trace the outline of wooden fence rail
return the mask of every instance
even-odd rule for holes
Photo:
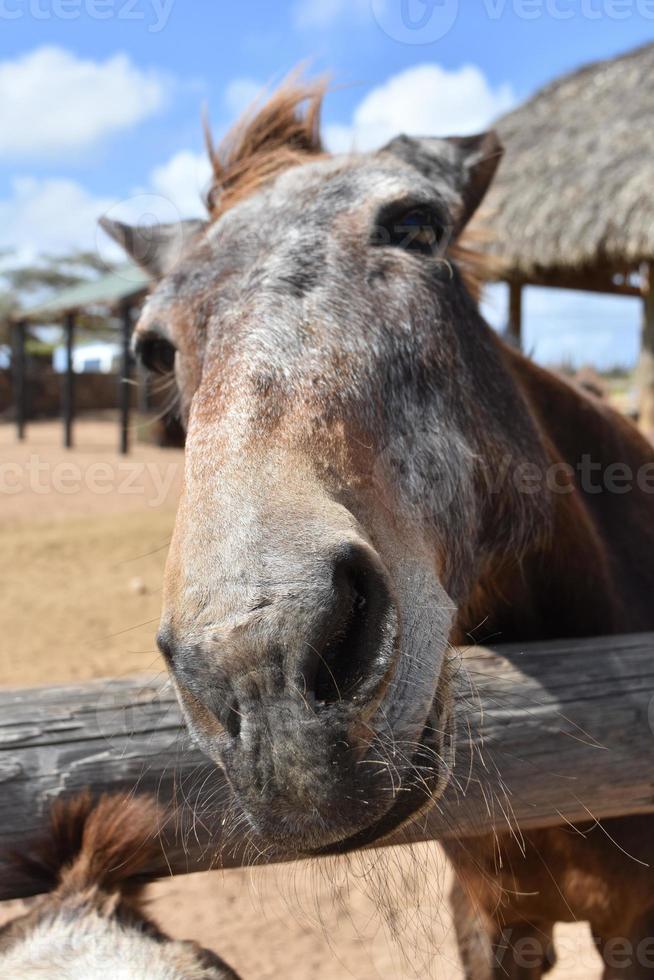
[[[466,835],[507,828],[507,820],[523,828],[654,811],[654,633],[629,636],[544,643],[488,650],[477,647],[461,652],[457,700],[459,739],[454,778],[440,805],[411,829],[415,840],[436,839],[454,831]],[[220,808],[228,797],[219,772],[188,740],[166,674],[155,677],[129,677],[68,686],[0,691],[0,854],[23,846],[42,829],[49,800],[89,786],[94,791],[151,791],[165,803],[175,799],[180,816],[165,833],[165,854],[151,874],[184,873],[215,865],[219,848]],[[0,857],[0,900],[28,895],[32,885]],[[248,856],[231,850],[221,854],[221,867],[241,864]]]

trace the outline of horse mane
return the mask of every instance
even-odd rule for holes
[[[25,850],[11,855],[12,862],[33,882],[44,890],[58,889],[60,895],[95,887],[108,891],[138,888],[142,882],[139,877],[144,867],[160,853],[161,845],[156,833],[162,822],[162,812],[151,797],[130,797],[104,794],[95,800],[87,790],[72,798],[55,800],[51,806],[47,830],[41,838],[33,841]]]
[[[240,201],[253,195],[264,185],[289,168],[328,155],[321,140],[320,129],[322,106],[328,88],[326,80],[304,81],[295,72],[264,103],[256,102],[236,123],[216,148],[205,121],[205,139],[212,169],[212,182],[206,198],[207,208],[212,222]],[[487,222],[483,217],[476,220],[449,249],[449,256],[455,261],[472,296],[478,301],[485,283],[497,277],[497,264],[486,248],[490,237]]]
[[[467,289],[477,303],[481,300],[482,293],[486,285],[501,278],[499,261],[488,251],[488,247],[493,238],[490,222],[490,215],[482,209],[465,229],[461,235],[448,249],[448,255],[457,266]]]
[[[262,105],[257,103],[238,121],[216,148],[206,125],[205,136],[213,174],[212,184],[207,197],[207,206],[213,221],[239,201],[254,194],[266,183],[289,168],[325,154],[320,135],[320,117],[327,84],[324,79],[305,83],[292,76]]]

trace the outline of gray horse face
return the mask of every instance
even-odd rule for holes
[[[261,837],[302,851],[377,837],[416,813],[447,781],[450,698],[445,654],[456,604],[471,586],[484,543],[483,510],[478,499],[477,460],[504,443],[500,414],[522,411],[489,329],[483,324],[448,250],[482,197],[500,154],[494,134],[460,140],[397,140],[375,155],[312,160],[290,167],[204,228],[194,227],[182,255],[151,295],[137,328],[137,343],[146,361],[173,359],[187,426],[185,483],[167,566],[160,640],[193,736],[225,771],[240,806]]]

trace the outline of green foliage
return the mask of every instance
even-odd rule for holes
[[[632,373],[632,369],[624,366],[623,364],[615,364],[604,369],[599,372],[606,379],[613,381],[625,381],[630,379]]]
[[[31,265],[8,266],[0,273],[0,277],[3,281],[5,295],[16,298],[20,302],[21,298],[41,292],[53,293],[85,281],[91,280],[111,270],[103,259],[92,252],[78,251],[64,255],[45,254]]]
[[[94,279],[113,270],[109,265],[94,252],[78,251],[63,255],[44,254],[30,265],[11,264],[11,251],[0,251],[0,263],[5,267],[0,270],[0,345],[10,344],[9,317],[18,313],[22,308],[47,299],[64,289]],[[37,345],[42,354],[42,342],[32,336],[31,343]]]

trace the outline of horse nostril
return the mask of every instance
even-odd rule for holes
[[[312,690],[317,704],[330,704],[340,701],[363,702],[373,695],[388,669],[392,647],[390,624],[392,605],[383,573],[363,549],[348,546],[347,553],[336,562],[333,575],[333,605],[320,634],[312,645],[313,654],[308,665],[307,688]]]
[[[171,632],[166,628],[161,627],[156,636],[156,643],[169,668],[173,666],[175,649]]]

